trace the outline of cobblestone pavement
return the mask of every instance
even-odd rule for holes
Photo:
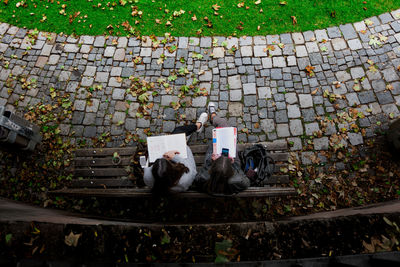
[[[39,103],[50,104],[56,100],[53,94],[68,94],[73,107],[72,115],[59,125],[62,136],[74,139],[96,137],[109,133],[113,139],[107,146],[116,146],[123,141],[127,132],[138,134],[142,139],[148,133],[170,132],[177,125],[189,120],[195,120],[198,114],[205,111],[208,101],[216,101],[220,115],[228,117],[231,124],[238,126],[240,142],[253,142],[286,138],[293,150],[324,150],[330,147],[363,144],[367,138],[375,135],[377,131],[387,129],[388,123],[399,116],[400,92],[399,66],[400,62],[400,9],[358,22],[321,30],[275,35],[235,38],[215,37],[153,37],[138,38],[94,36],[69,37],[48,33],[30,31],[4,23],[0,24],[0,105],[6,105],[8,110],[25,113],[28,107]],[[198,141],[210,136],[211,126],[207,126],[205,132],[197,136]],[[305,164],[308,157],[302,157]]]

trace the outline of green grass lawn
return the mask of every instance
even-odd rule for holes
[[[176,36],[190,36],[203,35],[207,36],[258,35],[275,34],[279,33],[312,30],[352,22],[360,21],[365,18],[400,8],[400,0],[298,0],[212,0],[117,0],[113,1],[89,0],[28,0],[24,1],[12,0],[0,0],[0,21],[7,22],[11,24],[45,31],[95,35],[103,34],[126,35],[130,32],[142,35],[153,35],[162,36],[166,31]]]

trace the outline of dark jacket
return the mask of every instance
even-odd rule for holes
[[[210,178],[209,170],[210,170],[212,163],[212,157],[213,147],[211,142],[208,147],[207,151],[205,155],[205,160],[202,168],[198,172],[195,179],[195,185],[198,190],[211,194],[233,194],[238,193],[246,189],[250,186],[250,181],[245,175],[242,169],[241,170],[241,165],[240,160],[237,153],[233,164],[232,165],[234,171],[234,175],[229,179],[228,184],[228,188],[227,192],[209,192],[206,188],[206,183]]]

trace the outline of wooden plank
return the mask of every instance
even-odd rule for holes
[[[208,146],[209,145],[194,145],[190,146],[191,149],[193,154],[197,153],[201,153],[205,154],[207,150]]]
[[[279,152],[275,153],[270,153],[269,156],[276,162],[287,162],[289,158],[289,153],[285,152]],[[194,155],[194,158],[196,165],[202,165],[204,162],[204,155]]]
[[[238,151],[242,151],[245,148],[250,147],[256,144],[260,144],[264,146],[265,146],[268,151],[286,151],[288,148],[287,142],[284,140],[275,140],[277,141],[269,142],[250,143],[242,144],[238,144],[237,147]],[[209,145],[192,145],[190,147],[194,155],[195,154],[205,154],[207,150],[208,146]]]
[[[264,180],[264,184],[285,184],[289,183],[289,175],[274,175],[268,179]]]
[[[61,195],[89,197],[113,197],[130,198],[151,197],[152,195],[149,189],[62,189],[60,190],[50,191],[49,193],[53,195]],[[243,197],[275,197],[288,195],[292,195],[296,194],[295,188],[290,187],[284,188],[280,187],[276,188],[270,187],[253,187],[234,195],[222,195],[214,196],[203,193],[193,191],[189,191],[175,194],[172,196],[178,197],[201,198],[205,198],[224,197],[228,198]]]
[[[85,179],[81,180],[75,179],[70,182],[68,186],[72,188],[102,188],[107,189],[105,188],[125,187],[133,187],[136,185],[129,179]]]
[[[121,168],[95,168],[91,169],[75,169],[74,173],[75,177],[109,177],[124,176],[128,176],[129,174],[125,169]]]
[[[107,157],[109,158],[95,158],[91,159],[85,158],[75,158],[74,161],[75,167],[92,167],[111,166],[126,166],[131,164],[131,157],[121,157],[121,161],[119,164],[115,165],[113,162],[112,157]]]
[[[136,152],[136,147],[126,147],[124,148],[105,148],[77,149],[75,152],[76,157],[100,156],[111,156],[116,152],[121,156],[132,155]]]

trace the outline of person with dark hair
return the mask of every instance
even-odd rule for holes
[[[207,193],[215,195],[222,194],[234,194],[247,189],[250,185],[250,180],[246,177],[241,168],[241,164],[238,155],[233,159],[223,155],[213,154],[213,147],[211,142],[208,147],[205,157],[205,161],[203,166],[197,175],[195,183],[198,189]],[[220,118],[216,113],[216,108],[214,103],[210,102],[208,108],[211,122],[214,127],[229,127],[227,120],[224,118]]]
[[[188,145],[187,148],[187,159],[180,156],[178,151],[169,151],[164,153],[163,157],[156,160],[153,165],[144,169],[144,183],[151,188],[153,193],[159,195],[167,195],[168,193],[181,192],[186,191],[192,184],[197,173],[196,166],[192,151]],[[195,124],[176,127],[172,133],[173,134],[185,133],[187,137],[196,132],[202,132],[204,125],[208,118],[208,113],[202,113]]]

